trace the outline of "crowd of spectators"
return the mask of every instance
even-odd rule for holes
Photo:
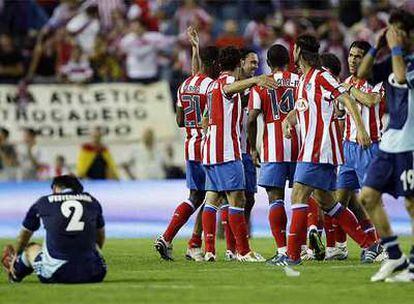
[[[392,0],[375,0],[353,1],[331,0],[306,1],[302,0],[253,0],[249,1],[237,0],[91,0],[28,0],[12,1],[0,0],[0,83],[16,83],[22,80],[35,83],[64,82],[74,83],[124,81],[148,83],[164,78],[174,86],[190,73],[190,47],[186,38],[186,29],[190,24],[199,31],[201,46],[216,44],[221,47],[232,45],[256,49],[259,54],[264,54],[270,45],[279,42],[291,48],[295,37],[304,32],[312,32],[320,37],[323,51],[334,52],[343,62],[343,73],[346,74],[345,53],[350,41],[357,38],[373,42],[377,31],[386,26],[387,15],[392,7],[404,5],[409,9],[413,9],[414,1]],[[260,72],[267,71],[264,59]]]
[[[192,25],[199,32],[200,46],[216,45],[222,48],[231,45],[255,50],[259,56],[260,67],[257,73],[269,72],[265,58],[268,47],[276,43],[284,45],[291,51],[296,37],[305,32],[318,36],[321,42],[321,51],[334,53],[341,61],[343,78],[347,73],[346,54],[351,41],[359,39],[374,43],[376,34],[387,25],[388,15],[392,8],[404,6],[407,10],[414,11],[414,0],[368,0],[358,1],[336,0],[249,0],[83,0],[22,0],[16,1],[0,0],[0,83],[19,84],[20,92],[24,92],[27,83],[79,83],[102,82],[129,82],[146,84],[162,79],[168,81],[173,93],[181,82],[191,73],[191,50],[186,33],[188,26]],[[130,178],[161,178],[182,176],[182,169],[173,165],[174,148],[167,146],[165,156],[159,157],[157,144],[152,131],[148,130],[138,148],[132,151],[128,162],[116,165],[107,147],[102,144],[100,132],[95,132],[91,142],[81,147],[77,164],[70,169],[61,155],[57,155],[53,164],[45,166],[36,141],[36,131],[29,129],[25,130],[24,140],[18,150],[8,140],[8,130],[0,129],[0,179],[37,179],[62,173],[75,172],[86,178],[119,178],[119,168]],[[136,167],[138,158],[141,165]]]

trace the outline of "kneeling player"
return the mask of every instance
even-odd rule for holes
[[[2,263],[8,274],[9,282],[19,282],[34,271],[42,283],[88,283],[101,282],[106,274],[106,265],[98,250],[102,248],[105,240],[104,220],[101,206],[97,200],[88,193],[83,192],[83,187],[76,177],[66,175],[55,178],[52,183],[52,194],[40,198],[29,210],[23,222],[23,227],[18,238],[16,248],[8,244],[3,251]],[[39,229],[41,220],[46,231],[45,241],[42,246],[36,243],[29,243],[30,239],[34,232]]]

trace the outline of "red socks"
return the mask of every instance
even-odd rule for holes
[[[175,209],[175,210],[172,218],[166,230],[163,235],[164,239],[168,242],[171,242],[181,228],[188,220],[194,211],[195,210],[193,205],[190,201],[186,201],[182,203]]]
[[[328,216],[325,216],[324,224],[324,228],[326,237],[326,247],[335,247],[335,230],[333,225],[333,221],[332,217]]]
[[[188,248],[201,248],[202,244],[202,240],[201,235],[193,233],[191,238],[188,242]]]
[[[232,251],[234,254],[235,252],[236,241],[233,233],[230,227],[228,219],[229,219],[228,214],[229,216],[229,205],[225,205],[221,207],[221,221],[223,228],[226,241],[226,249]]]
[[[347,240],[347,236],[345,232],[341,226],[340,226],[335,218],[332,218],[332,223],[335,233],[335,239],[337,243],[345,243]],[[327,217],[329,217],[328,215]]]
[[[295,261],[300,259],[300,256],[302,241],[306,239],[307,227],[308,206],[305,204],[293,204],[291,208],[292,208],[292,216],[290,229],[288,239],[288,246],[287,253],[290,259]]]
[[[340,203],[336,203],[336,204],[327,214],[335,218],[338,223],[351,238],[359,244],[363,248],[367,248],[374,243],[369,241],[366,234],[362,230],[354,214],[347,208],[343,207]]]
[[[270,205],[269,214],[268,218],[272,234],[274,238],[278,248],[286,247],[286,236],[287,216],[285,211],[284,202],[283,200],[275,200]]]
[[[319,219],[319,206],[316,200],[311,196],[310,196],[308,200],[308,215],[307,226],[309,227],[313,225],[317,227],[318,227]]]
[[[359,223],[362,229],[366,234],[368,238],[369,242],[375,243],[379,241],[379,240],[377,236],[376,230],[372,223],[369,219],[363,219],[365,220],[361,220]]]
[[[210,252],[214,254],[215,254],[215,248],[216,226],[216,219],[217,207],[211,205],[205,204],[203,211],[202,218],[202,223],[204,236],[205,246],[205,252]]]
[[[245,219],[244,209],[242,208],[229,206],[229,215],[228,219],[231,231],[233,232],[236,242],[236,249],[239,254],[244,255],[251,251],[250,250],[248,236],[248,232],[247,225]]]

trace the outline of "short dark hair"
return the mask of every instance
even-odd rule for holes
[[[330,70],[330,71],[334,76],[339,77],[339,76],[341,72],[341,63],[339,59],[335,54],[331,53],[323,53],[320,57],[321,62],[322,66]]]
[[[353,42],[352,43],[349,48],[350,51],[353,47],[358,48],[362,50],[363,50],[364,54],[362,55],[364,55],[368,52],[371,47],[371,44],[369,42],[362,40],[357,40]]]
[[[218,59],[219,55],[219,50],[217,47],[213,46],[207,46],[209,47],[202,48],[200,51],[200,57],[202,64],[208,68],[214,66]]]
[[[289,52],[285,46],[278,44],[273,44],[269,49],[267,53],[267,61],[271,68],[282,68],[288,65],[290,60],[289,56]]]
[[[246,57],[250,54],[256,54],[258,53],[254,50],[249,48],[242,48],[240,51],[241,55],[241,59],[243,60],[247,58]]]
[[[56,176],[53,180],[51,186],[52,190],[54,186],[57,186],[66,189],[70,189],[77,193],[79,193],[83,192],[83,186],[79,180],[78,179],[78,178],[72,175],[64,175],[60,176]]]
[[[239,49],[238,49],[234,47],[230,46],[221,50],[219,56],[219,64],[222,71],[232,71],[236,69],[240,64],[241,56]]]
[[[296,39],[295,43],[300,49],[300,54],[304,60],[308,62],[312,67],[319,67],[320,65],[319,50],[320,44],[318,40],[315,36],[307,34],[302,34]]]
[[[0,133],[4,133],[3,134],[6,139],[9,137],[9,130],[5,128],[1,127],[0,128]]]
[[[392,11],[391,11],[389,19],[389,24],[398,23],[402,24],[402,29],[408,34],[414,27],[414,15],[408,11],[399,8]]]

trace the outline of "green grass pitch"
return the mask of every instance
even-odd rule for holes
[[[380,265],[360,265],[359,260],[359,251],[354,244],[350,245],[351,253],[348,261],[336,262],[307,262],[295,268],[301,272],[300,277],[287,277],[282,270],[262,264],[245,264],[223,261],[224,245],[223,241],[218,242],[218,252],[221,259],[215,263],[198,263],[186,261],[184,255],[186,244],[185,240],[177,240],[174,245],[175,262],[161,261],[152,247],[153,240],[147,239],[127,239],[123,240],[111,239],[107,241],[104,253],[108,266],[108,274],[103,284],[72,285],[41,285],[33,275],[20,284],[8,284],[5,276],[0,279],[0,304],[33,304],[40,303],[45,304],[74,303],[78,304],[137,303],[271,303],[333,303],[359,304],[382,303],[392,304],[403,303],[414,303],[414,284],[369,283],[369,278]],[[272,255],[274,245],[271,239],[257,239],[252,240],[253,248],[267,257]],[[409,249],[409,238],[402,239],[405,252]],[[10,240],[2,239],[0,243],[1,247]]]

